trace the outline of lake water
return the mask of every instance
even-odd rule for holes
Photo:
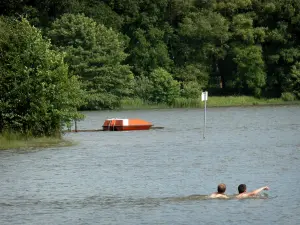
[[[191,109],[85,112],[87,118],[78,124],[79,129],[100,129],[106,117],[137,118],[148,120],[156,126],[163,126],[163,129],[145,131],[115,132],[69,133],[64,136],[79,143],[72,147],[28,150],[9,150],[0,152],[0,224],[28,224],[32,225],[47,224],[63,225],[84,224],[123,224],[127,225],[154,224],[244,224],[300,224],[300,106],[277,106],[275,107],[215,108],[207,108],[207,123],[205,135],[203,140],[204,114],[203,109]],[[267,185],[271,190],[262,192],[263,198],[238,200],[234,199],[224,200],[206,199],[205,195],[213,193],[220,182],[226,183],[227,187],[226,193],[232,195],[237,193],[237,186],[241,183],[246,183],[249,191]]]

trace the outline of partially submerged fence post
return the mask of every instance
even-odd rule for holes
[[[77,129],[77,120],[76,119],[74,120],[75,124],[75,132],[79,131]]]

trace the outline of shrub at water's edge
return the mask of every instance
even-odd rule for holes
[[[52,137],[56,137],[60,136],[62,128],[68,123],[74,119],[83,118],[83,115],[77,112],[77,108],[83,104],[84,100],[84,92],[81,88],[81,84],[77,77],[69,73],[68,66],[64,61],[64,54],[53,50],[50,41],[43,38],[41,31],[30,25],[26,19],[18,20],[14,20],[0,17],[0,23],[2,31],[0,34],[0,69],[1,73],[0,80],[0,133],[7,131],[17,132],[25,136],[29,134],[36,137],[41,137],[45,136]]]
[[[25,136],[21,134],[16,133],[12,133],[4,132],[0,135],[0,150],[13,149],[22,149],[38,148],[59,147],[64,147],[73,145],[75,144],[71,141],[67,140],[60,137],[39,137]]]
[[[240,106],[244,106],[267,105],[291,105],[289,104],[299,105],[300,101],[289,101],[285,98],[276,98],[268,99],[258,98],[247,96],[237,96],[219,97],[213,96],[208,98],[207,105],[209,107],[221,107]],[[132,99],[127,98],[121,101],[121,109],[142,109],[177,108],[203,108],[205,103],[201,101],[201,98],[176,98],[172,104],[157,104],[149,102],[144,101],[138,98]]]

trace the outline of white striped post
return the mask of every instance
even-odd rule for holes
[[[204,106],[205,104],[204,109],[204,128],[203,135],[203,139],[205,139],[206,124],[206,103],[208,99],[208,92],[206,91],[204,92],[202,92],[201,99],[203,102],[204,100]]]

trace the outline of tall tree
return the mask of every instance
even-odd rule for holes
[[[267,86],[266,91],[268,96],[273,96],[278,97],[285,91],[288,81],[292,66],[296,64],[300,59],[300,2],[291,0],[272,0],[268,1],[264,0],[258,0],[260,1],[255,1],[254,8],[257,15],[255,23],[261,26],[267,27],[265,41],[262,46],[263,48],[263,52],[266,65],[267,75]]]
[[[265,33],[265,28],[261,27],[254,27],[253,20],[253,15],[250,13],[246,13],[240,14],[233,15],[231,23],[232,31],[232,37],[229,43],[231,47],[231,51],[232,61],[234,63],[233,68],[234,68],[231,72],[232,76],[230,77],[234,87],[238,92],[242,94],[255,95],[256,97],[260,97],[262,93],[262,88],[264,88],[266,83],[266,77],[265,66],[261,44],[264,42],[266,34]],[[230,73],[230,71],[226,71],[226,72]]]
[[[293,94],[299,99],[300,99],[300,62],[296,62],[291,68],[290,74],[289,74],[286,85],[284,90],[289,92]]]
[[[111,29],[107,29],[104,25],[98,24],[92,19],[80,14],[75,15],[71,14],[66,14],[54,22],[48,34],[54,44],[60,49],[67,52],[66,60],[69,64],[72,71],[80,76],[89,94],[87,108],[89,109],[114,108],[119,106],[121,98],[130,95],[132,91],[133,79],[134,77],[128,65],[122,64],[127,56],[124,52],[127,43],[125,37]]]
[[[19,132],[26,134],[31,134],[36,136],[51,135],[60,135],[61,130],[65,124],[74,119],[83,117],[77,112],[77,108],[83,103],[82,99],[83,93],[80,88],[80,84],[75,76],[69,75],[67,65],[64,61],[64,55],[51,49],[51,45],[49,41],[44,39],[39,30],[31,26],[25,18],[21,21],[11,20],[0,17],[0,25],[1,29],[0,34],[0,133],[5,130]]]
[[[230,38],[229,27],[229,23],[221,14],[205,9],[196,12],[192,12],[184,18],[182,23],[180,25],[180,35],[185,38],[186,43],[185,52],[187,61],[192,62],[198,64],[203,64],[202,68],[204,73],[209,73],[213,77],[218,77],[223,74],[219,74],[219,66],[220,62],[224,59],[227,53],[227,42]],[[224,80],[222,76],[220,80]]]
[[[130,54],[127,61],[133,68],[133,72],[138,75],[144,75],[148,76],[152,71],[160,67],[170,71],[170,67],[172,66],[172,61],[169,57],[168,48],[164,41],[165,31],[153,27],[146,31],[138,28],[134,33],[132,39],[131,37],[130,46],[133,47],[129,51]]]
[[[115,11],[124,18],[124,22],[122,32],[127,35],[130,39],[129,45],[127,49],[129,56],[126,61],[133,68],[133,72],[138,76],[146,75],[147,76],[154,70],[160,67],[170,71],[172,65],[172,61],[170,58],[168,50],[168,37],[173,31],[171,27],[166,21],[166,13],[168,8],[169,0],[106,0],[105,2]]]
[[[65,13],[72,12],[76,12],[85,6],[81,0],[49,0],[45,1],[33,0],[3,0],[0,4],[0,14],[11,16],[15,16],[17,17],[21,15],[25,16],[31,21],[36,23],[34,24],[41,28],[45,28],[51,22],[56,18]]]

